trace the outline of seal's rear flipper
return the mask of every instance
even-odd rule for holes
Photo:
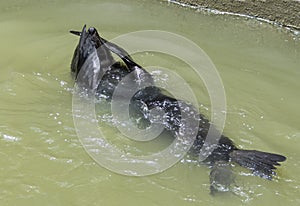
[[[213,195],[217,194],[218,193],[227,192],[231,191],[232,183],[234,183],[234,181],[235,177],[233,173],[231,164],[228,162],[222,161],[219,161],[215,162],[211,169],[210,176],[209,175],[210,181],[210,194]]]
[[[272,179],[272,175],[276,175],[275,171],[273,171],[277,168],[274,166],[280,166],[279,162],[282,162],[286,160],[286,157],[276,154],[264,152],[253,150],[235,150],[230,153],[231,160],[248,169],[252,170],[254,174],[259,176],[263,178],[271,180]]]

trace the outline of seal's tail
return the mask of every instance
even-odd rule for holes
[[[275,171],[273,171],[277,168],[275,167],[280,165],[279,162],[282,162],[286,160],[286,157],[282,156],[282,155],[264,152],[253,150],[235,150],[230,153],[231,160],[248,169],[252,170],[254,174],[266,179],[272,179],[272,175],[276,175]]]

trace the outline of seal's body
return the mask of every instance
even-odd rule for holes
[[[78,84],[89,90],[94,90],[98,98],[103,98],[109,101],[111,100],[114,92],[120,81],[130,74],[130,80],[137,82],[149,81],[151,84],[153,80],[150,74],[133,60],[131,56],[123,49],[116,45],[100,37],[96,29],[92,28],[86,29],[84,25],[82,32],[72,31],[70,32],[80,36],[80,40],[75,50],[71,65],[71,70]],[[212,171],[210,176],[211,182],[211,190],[215,192],[217,183],[223,184],[227,187],[230,181],[221,181],[221,179],[233,179],[227,176],[232,174],[227,170],[228,164],[223,163],[236,163],[253,171],[253,173],[266,179],[271,179],[275,172],[276,166],[280,165],[279,162],[285,161],[285,157],[281,155],[253,150],[244,150],[238,149],[228,137],[222,135],[218,143],[212,152],[205,161],[212,166]],[[183,104],[174,98],[165,94],[158,88],[154,86],[150,86],[141,89],[135,93],[130,101],[130,109],[136,118],[141,119],[145,122],[150,122],[149,115],[149,111],[153,108],[159,108],[165,112],[171,118],[167,118],[163,123],[165,130],[176,136],[182,121],[180,110]],[[195,140],[190,152],[197,155],[203,146],[210,124],[208,120],[200,113],[192,117],[200,119]],[[121,58],[123,62],[116,61],[113,57],[112,52]],[[187,103],[183,105],[191,111],[194,111],[193,106]]]

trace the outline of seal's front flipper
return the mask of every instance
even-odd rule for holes
[[[110,51],[114,53],[122,59],[128,68],[130,73],[136,69],[143,69],[145,71],[141,66],[137,64],[126,50],[115,44],[101,37],[100,38],[101,43],[107,47]]]
[[[280,165],[279,162],[282,162],[286,160],[286,157],[276,154],[264,152],[253,150],[235,150],[230,153],[231,160],[246,168],[250,169],[254,174],[259,176],[263,178],[271,180],[273,175],[277,175],[276,174],[274,170],[277,168],[275,167]]]
[[[81,36],[81,32],[79,31],[75,31],[71,30],[70,33],[76,35],[77,36]]]
[[[210,187],[211,195],[214,195],[219,192],[226,192],[230,191],[231,185],[234,181],[235,178],[233,173],[231,164],[228,162],[222,161],[219,161],[215,162],[210,173]]]

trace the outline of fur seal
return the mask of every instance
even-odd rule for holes
[[[78,83],[90,90],[95,90],[98,97],[110,101],[115,89],[120,81],[130,73],[134,74],[132,81],[152,81],[152,77],[143,67],[136,63],[133,59],[124,49],[113,43],[101,37],[96,29],[92,27],[87,30],[85,25],[81,32],[77,31],[70,31],[71,33],[81,37],[76,47],[71,64],[71,71]],[[212,195],[217,191],[226,191],[233,179],[229,164],[236,163],[252,171],[255,175],[271,180],[275,173],[276,166],[280,166],[279,162],[285,161],[286,157],[282,155],[254,150],[246,150],[240,149],[227,137],[222,135],[218,143],[212,153],[205,160],[212,168],[210,175],[211,189]],[[171,134],[175,135],[181,123],[180,106],[176,99],[163,93],[158,87],[150,86],[136,92],[132,98],[130,104],[130,108],[136,117],[142,118],[145,122],[149,121],[147,113],[151,109],[155,107],[162,109],[170,118],[163,122],[165,130],[169,131]],[[192,153],[197,155],[202,147],[210,125],[209,121],[201,114],[199,114],[200,122],[196,139],[191,149]],[[113,53],[117,55],[123,62],[117,61],[113,58]],[[99,66],[100,70],[94,69],[95,65]],[[192,111],[192,106],[187,105]],[[78,76],[79,72],[84,75]]]

